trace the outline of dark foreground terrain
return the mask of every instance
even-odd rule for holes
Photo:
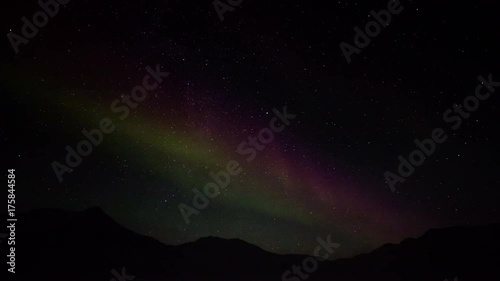
[[[175,246],[165,245],[154,239],[134,233],[116,223],[100,209],[94,208],[79,212],[69,212],[57,210],[37,210],[20,215],[16,231],[16,275],[9,274],[9,281],[14,275],[19,280],[48,280],[57,281],[90,280],[94,281],[159,280],[217,280],[224,281],[247,280],[282,280],[283,273],[294,265],[301,265],[306,256],[273,254],[238,239],[224,239],[212,237],[203,238],[191,243]],[[391,244],[385,245],[370,253],[347,259],[320,262],[317,270],[307,275],[307,280],[372,280],[376,281],[409,280],[435,281],[450,280],[498,280],[500,264],[500,224],[482,226],[434,229],[417,239],[406,239],[397,245]],[[289,274],[287,281],[301,281],[296,275]],[[2,240],[2,253],[7,253],[7,243]],[[114,277],[113,268],[118,275],[125,274],[120,277]]]

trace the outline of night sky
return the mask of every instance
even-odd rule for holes
[[[226,238],[239,238],[272,252],[311,254],[317,237],[331,235],[333,241],[342,244],[332,259],[356,255],[410,237],[418,237],[430,228],[499,222],[499,157],[498,110],[500,87],[454,131],[442,114],[474,93],[480,76],[500,82],[498,5],[493,1],[445,1],[424,3],[401,0],[402,12],[392,16],[391,23],[348,63],[338,45],[342,42],[354,45],[355,27],[365,28],[371,10],[387,9],[387,1],[244,1],[220,19],[211,1],[96,1],[74,0],[60,7],[59,12],[16,54],[6,36],[2,46],[0,88],[5,98],[2,131],[4,142],[3,167],[16,169],[17,207],[24,211],[39,208],[75,210],[98,206],[127,228],[169,244],[180,244],[210,235]],[[442,128],[449,137],[392,193],[383,174],[387,171],[397,173],[399,154],[406,158],[416,147],[413,140],[430,138],[434,128]],[[75,168],[59,182],[51,164],[55,161],[65,165],[66,145],[74,148],[85,138],[81,131],[96,129],[103,118],[110,118],[115,129]],[[231,160],[238,161],[241,174],[231,177],[231,182],[186,224],[178,204],[193,206],[194,187],[201,191],[212,179],[208,173],[223,171]],[[129,95],[157,65],[169,75],[122,119],[123,112],[113,112],[110,104]],[[248,161],[249,155],[237,152],[240,144],[259,134],[284,107],[294,118]],[[2,1],[2,31],[21,34],[22,16],[29,18],[40,9],[36,1]]]

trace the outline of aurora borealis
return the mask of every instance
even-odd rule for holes
[[[494,120],[498,99],[494,97],[455,135],[409,180],[393,195],[384,182],[383,172],[392,167],[398,154],[413,149],[412,139],[423,137],[441,122],[438,113],[469,93],[482,69],[499,72],[487,58],[495,47],[484,51],[474,44],[461,46],[471,55],[478,52],[485,63],[479,66],[463,57],[460,72],[452,73],[455,62],[448,49],[438,47],[410,55],[404,53],[412,46],[422,46],[424,41],[445,40],[410,24],[431,8],[407,2],[404,15],[354,61],[347,65],[337,45],[364,18],[354,14],[344,15],[341,7],[353,4],[339,3],[333,17],[327,12],[300,2],[259,4],[249,1],[221,23],[208,2],[200,6],[177,2],[137,4],[114,1],[104,6],[74,1],[17,55],[4,53],[1,71],[9,105],[6,111],[12,118],[4,130],[9,164],[16,166],[20,184],[20,207],[27,209],[46,207],[77,209],[99,206],[127,228],[169,244],[180,244],[208,236],[241,239],[276,253],[311,253],[318,236],[332,235],[334,241],[342,245],[334,259],[370,251],[384,244],[418,236],[433,227],[476,224],[495,221],[498,215],[498,163],[497,136],[493,135]],[[73,172],[64,174],[61,184],[55,175],[50,163],[64,160],[67,145],[74,147],[83,139],[82,130],[98,128],[101,118],[110,118],[116,127]],[[238,162],[242,171],[202,210],[186,224],[179,210],[179,204],[193,205],[193,189],[202,190],[212,179],[209,174],[224,170],[230,160]],[[112,102],[129,94],[133,87],[141,84],[147,67],[158,65],[170,75],[122,120],[109,108]],[[250,161],[238,151],[239,145],[269,125],[274,109],[281,111],[285,108],[296,116]],[[11,18],[15,22],[23,9],[14,4]],[[373,8],[367,3],[358,4],[368,11]],[[463,36],[473,36],[474,32],[468,29]],[[487,36],[477,35],[478,40],[489,40]],[[452,30],[449,41],[459,31]]]

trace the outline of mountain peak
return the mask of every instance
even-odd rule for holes
[[[180,245],[180,247],[188,251],[192,251],[196,252],[201,251],[206,252],[208,251],[213,252],[211,251],[222,253],[244,252],[256,254],[269,253],[257,246],[240,239],[236,238],[232,238],[228,239],[214,236],[205,236],[207,237],[202,237],[195,241]]]
[[[95,206],[83,210],[83,213],[89,215],[94,215],[110,217],[101,209],[103,208]]]

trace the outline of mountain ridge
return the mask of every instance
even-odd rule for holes
[[[290,254],[281,255],[269,252],[257,246],[238,238],[228,239],[210,236],[179,245],[166,245],[153,238],[133,232],[119,224],[99,207],[78,211],[66,211],[55,209],[40,209],[18,214],[19,224],[17,241],[24,241],[18,247],[19,276],[24,280],[41,276],[50,276],[52,280],[111,280],[110,270],[125,268],[140,280],[280,280],[284,272],[296,265],[300,265],[309,256]],[[500,224],[489,224],[482,226],[462,226],[428,230],[421,237],[404,239],[398,244],[385,244],[371,252],[344,259],[318,262],[318,270],[312,274],[308,280],[393,280],[437,280],[452,279],[457,275],[461,281],[473,280],[481,273],[488,274],[500,263]],[[51,264],[54,260],[59,262],[58,271]],[[290,277],[288,281],[300,281]]]

